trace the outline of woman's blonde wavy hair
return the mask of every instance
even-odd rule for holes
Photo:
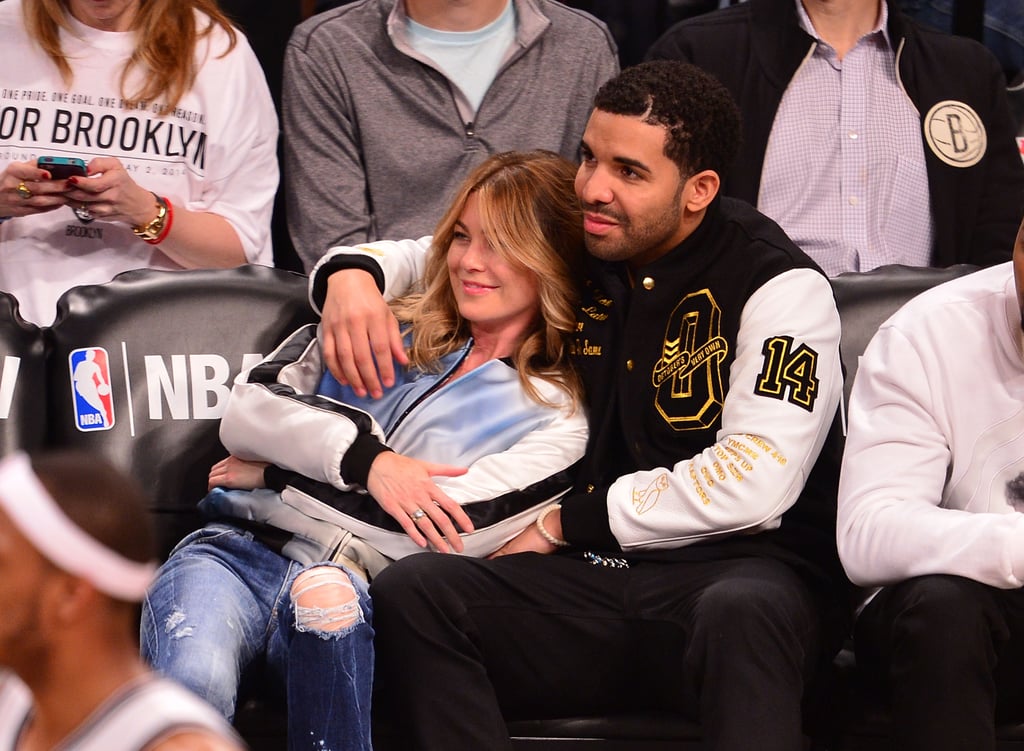
[[[195,52],[198,43],[220,26],[227,34],[229,42],[222,55],[226,55],[237,43],[237,32],[214,0],[142,0],[132,28],[139,35],[136,47],[121,76],[121,96],[131,102],[152,102],[162,99],[172,109],[191,88],[198,72]],[[30,34],[56,65],[66,85],[70,85],[73,79],[73,70],[60,44],[60,28],[69,29],[67,0],[25,0],[23,6],[26,26]],[[128,76],[137,70],[142,73],[142,83],[137,91],[126,91]],[[197,26],[196,10],[207,16],[209,22],[201,28]]]
[[[569,358],[570,336],[575,332],[578,288],[584,251],[581,208],[574,192],[575,166],[554,152],[540,151],[510,152],[491,156],[467,177],[435,231],[422,282],[422,291],[392,302],[396,318],[414,325],[409,360],[420,368],[435,368],[441,357],[459,348],[470,338],[469,323],[460,316],[451,286],[446,258],[456,230],[456,225],[470,196],[475,194],[482,227],[493,248],[507,262],[536,276],[541,308],[532,329],[517,347],[511,358],[526,392],[536,403],[547,404],[530,381],[532,376],[554,383],[570,394],[575,408],[582,402],[582,386]]]

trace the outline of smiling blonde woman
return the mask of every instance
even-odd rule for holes
[[[583,251],[581,212],[573,193],[574,165],[550,151],[492,156],[469,175],[440,223],[429,253],[423,291],[396,302],[395,310],[404,324],[408,358],[391,387],[378,399],[360,395],[326,371],[316,326],[301,328],[262,362],[236,380],[221,427],[221,439],[232,455],[210,470],[210,493],[199,506],[215,520],[180,544],[163,567],[143,609],[143,653],[161,673],[173,676],[232,717],[241,673],[251,661],[263,654],[287,685],[289,749],[369,750],[369,711],[373,658],[371,606],[366,581],[395,559],[428,549],[477,556],[492,555],[528,527],[541,531],[544,514],[568,489],[588,436],[579,382],[569,362],[568,338],[575,331],[574,306]]]

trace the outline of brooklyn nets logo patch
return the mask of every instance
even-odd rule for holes
[[[973,109],[964,103],[952,100],[945,100],[934,105],[923,120],[924,132],[927,143],[936,156],[950,166],[965,168],[976,165],[986,153],[987,145],[987,135],[981,119]]]

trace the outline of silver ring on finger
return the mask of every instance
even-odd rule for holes
[[[418,521],[426,516],[426,512],[421,508],[417,508],[414,512],[410,513],[410,517],[414,522]]]
[[[96,218],[92,211],[84,203],[77,207],[73,207],[73,211],[81,223],[90,223]]]

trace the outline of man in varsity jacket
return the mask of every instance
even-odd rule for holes
[[[720,181],[738,146],[739,117],[729,93],[692,64],[662,61],[630,68],[601,88],[582,141],[582,161],[576,181],[591,262],[582,286],[575,355],[588,392],[591,438],[575,490],[487,561],[412,555],[389,568],[373,582],[380,694],[376,744],[385,749],[509,749],[505,717],[571,716],[643,709],[674,709],[698,718],[711,750],[761,748],[790,751],[803,748],[801,702],[817,668],[834,653],[843,604],[844,579],[834,550],[835,454],[825,447],[840,396],[839,319],[828,280],[774,223],[743,202],[719,196]],[[312,297],[323,305],[335,370],[355,386],[375,391],[379,375],[365,363],[373,346],[384,382],[390,378],[391,324],[368,309],[375,280],[386,293],[397,292],[417,275],[418,255],[393,252],[409,243],[336,250],[321,261],[312,278]]]

